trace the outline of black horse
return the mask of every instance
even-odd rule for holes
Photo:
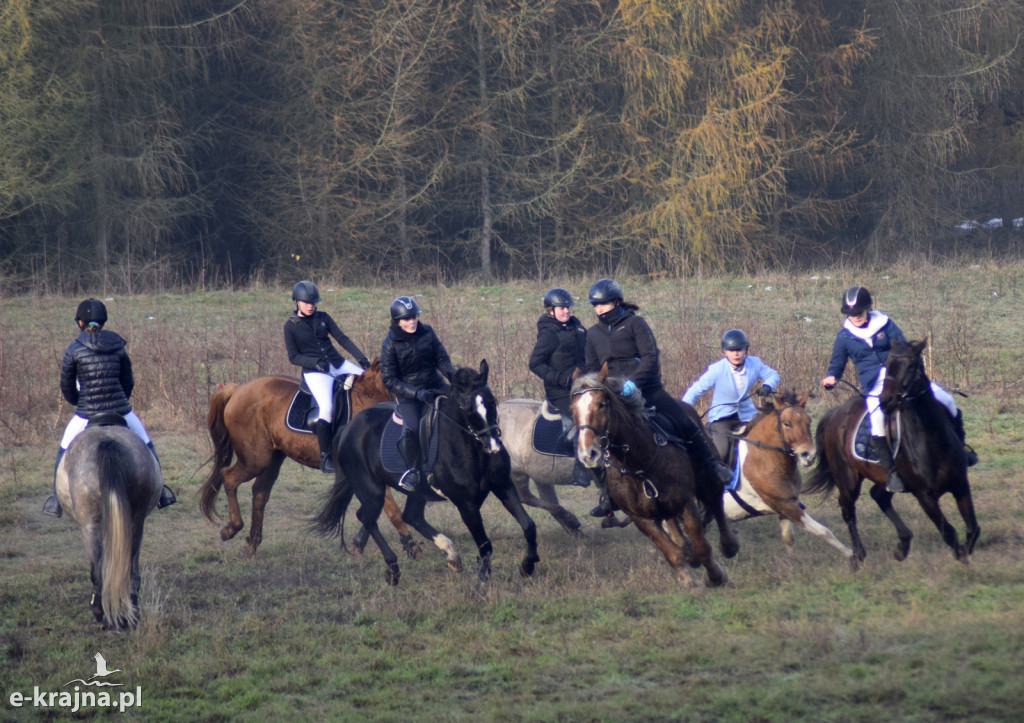
[[[926,342],[895,342],[889,353],[880,403],[886,413],[889,438],[897,441],[894,450],[894,464],[908,491],[914,495],[958,560],[965,561],[972,552],[980,533],[975,514],[967,473],[967,460],[964,448],[954,429],[949,413],[933,396],[921,357]],[[826,492],[837,488],[842,515],[848,527],[856,560],[863,560],[866,555],[857,527],[855,506],[864,477],[872,481],[871,496],[896,529],[899,541],[893,556],[898,560],[906,559],[913,535],[891,503],[893,496],[886,488],[886,474],[880,465],[864,460],[853,454],[858,422],[864,417],[865,407],[862,398],[854,397],[824,414],[815,432],[818,461],[804,492]],[[956,531],[941,512],[938,499],[947,492],[953,495],[966,527],[966,540],[961,546]]]
[[[436,463],[430,475],[434,487],[455,505],[477,545],[479,555],[478,576],[482,581],[490,578],[492,545],[486,533],[480,511],[487,494],[493,493],[522,526],[527,548],[520,565],[521,574],[531,576],[538,561],[535,524],[526,512],[510,478],[510,458],[500,440],[496,400],[487,384],[488,366],[484,359],[478,371],[463,367],[450,376],[451,392],[438,400],[438,446]],[[334,456],[336,465],[335,482],[322,511],[312,520],[314,533],[327,537],[342,535],[343,517],[354,494],[361,504],[356,516],[383,553],[387,567],[386,580],[393,585],[397,584],[400,574],[397,557],[388,545],[377,524],[388,486],[397,488],[398,473],[388,472],[381,457],[381,439],[394,409],[394,404],[379,404],[364,411],[348,424],[335,441]],[[424,519],[425,497],[415,492],[410,495],[403,511],[403,520],[447,552],[449,567],[461,570],[461,562],[450,541]]]

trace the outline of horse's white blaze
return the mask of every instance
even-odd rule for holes
[[[584,429],[583,427],[592,423],[593,419],[590,411],[594,405],[593,398],[595,392],[581,392],[572,403],[577,427],[579,431],[577,435],[577,458],[587,467],[593,468],[597,466],[601,455],[597,433],[592,429]]]
[[[487,417],[487,408],[483,396],[478,394],[475,399],[475,410],[485,427],[489,425]],[[492,430],[489,437],[488,451],[492,454],[499,452],[501,449],[501,443]]]

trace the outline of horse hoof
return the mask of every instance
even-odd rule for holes
[[[397,564],[389,566],[385,576],[388,584],[392,586],[397,586],[400,578],[400,571]]]
[[[723,543],[721,546],[721,553],[726,559],[730,559],[734,557],[738,554],[740,547],[738,543],[734,543],[726,544]]]
[[[236,535],[239,530],[231,527],[226,526],[221,530],[220,534],[222,541],[227,541],[231,539]]]
[[[457,573],[463,572],[464,568],[462,561],[460,557],[455,557],[457,558],[447,560],[447,567],[453,571]]]
[[[520,566],[520,575],[523,577],[529,577],[534,574],[536,561],[534,560],[524,560]]]
[[[848,562],[851,572],[857,572],[859,568],[859,560],[854,556],[848,557]]]

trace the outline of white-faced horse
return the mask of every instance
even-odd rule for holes
[[[145,519],[158,503],[163,483],[160,467],[153,453],[137,435],[125,426],[102,426],[90,425],[72,441],[57,470],[57,497],[66,515],[79,525],[90,561],[93,593],[90,605],[97,620],[109,629],[122,629],[136,626],[138,618],[138,597],[140,585],[139,556]]]

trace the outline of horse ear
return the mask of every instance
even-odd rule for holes
[[[574,382],[580,378],[583,374],[582,370],[577,366],[573,371],[571,377],[571,381]]]
[[[481,360],[479,371],[482,379],[482,383],[486,386],[489,370],[489,366],[485,358]]]
[[[797,405],[804,408],[809,398],[809,394],[804,393],[797,396]]]
[[[608,376],[609,370],[607,362],[604,362],[601,368],[599,373],[598,380],[600,383],[604,383]]]
[[[926,346],[927,344],[927,339],[923,339],[919,341],[914,340],[910,342],[910,346],[913,351],[916,355],[920,355]]]

